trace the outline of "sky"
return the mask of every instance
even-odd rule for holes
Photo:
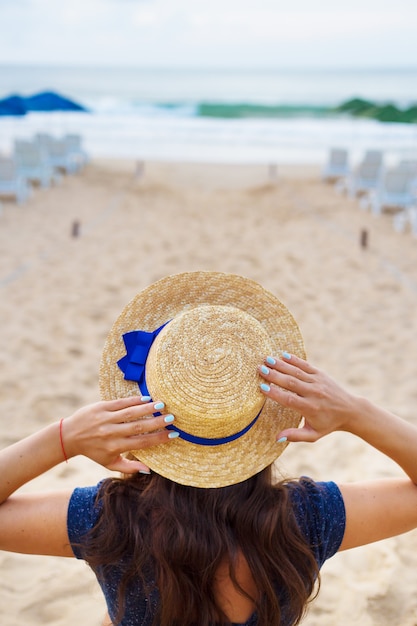
[[[0,0],[0,64],[55,64],[96,66],[181,67],[240,67],[245,68],[268,67],[281,68],[304,67],[417,67],[417,0],[233,0],[68,0]]]

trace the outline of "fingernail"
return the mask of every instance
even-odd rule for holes
[[[266,362],[271,365],[275,365],[276,363],[276,359],[272,358],[274,357],[269,356],[266,358]]]
[[[269,392],[270,390],[270,386],[264,383],[263,382],[260,386],[261,390],[265,392]]]
[[[150,475],[151,473],[151,471],[149,470],[139,470],[139,473],[147,475]]]
[[[142,395],[140,399],[141,401],[142,402],[149,402],[151,399],[151,397],[147,395],[143,396]]]
[[[172,423],[174,420],[175,419],[173,415],[171,414],[169,414],[165,416],[164,421],[166,423]]]
[[[286,351],[283,351],[282,354],[283,358],[287,359],[288,360],[292,359],[291,358],[291,354]]]
[[[262,365],[261,368],[261,370],[262,374],[266,375],[269,374],[270,370],[266,366]]]
[[[286,436],[282,436],[284,437],[279,437],[281,438],[277,439],[277,443],[283,443],[287,441],[287,437]]]
[[[162,402],[158,402],[154,404],[154,409],[156,410],[160,410],[164,408],[165,404]]]
[[[168,438],[171,439],[177,438],[179,435],[180,434],[176,431],[172,431],[168,434]]]

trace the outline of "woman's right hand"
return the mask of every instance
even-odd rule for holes
[[[154,418],[153,413],[163,411],[164,407],[163,403],[158,401],[154,402],[142,401],[140,396],[132,396],[125,398],[108,401],[103,401],[83,407],[64,420],[62,426],[62,440],[67,458],[81,454],[111,470],[126,473],[133,473],[139,471],[146,472],[150,469],[138,460],[127,459],[121,455],[131,450],[137,450],[147,448],[154,445],[169,442],[175,431],[166,431],[166,426],[174,421],[174,417],[166,412]]]
[[[83,455],[111,470],[128,474],[150,471],[140,460],[127,459],[122,454],[131,450],[138,450],[170,441],[175,431],[168,431],[165,427],[173,421],[173,416],[163,413],[155,417],[154,412],[163,412],[164,404],[157,401],[151,403],[137,395],[126,398],[99,402],[81,408],[69,417],[53,423],[0,451],[0,549],[36,554],[72,556],[72,550],[69,546],[66,523],[68,504],[71,493],[66,490],[48,494],[14,494],[21,486],[69,458],[78,455]]]

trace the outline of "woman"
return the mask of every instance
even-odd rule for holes
[[[121,396],[91,405],[4,450],[0,456],[0,549],[18,552],[82,557],[92,566],[105,595],[112,623],[121,625],[204,626],[215,624],[286,625],[299,623],[309,599],[314,595],[321,565],[335,553],[411,530],[417,526],[417,429],[395,416],[343,390],[334,380],[305,361],[298,326],[282,304],[252,281],[228,275],[195,273],[166,278],[142,292],[123,311],[107,339],[101,366],[100,382],[103,398]],[[353,433],[394,460],[405,472],[404,478],[346,484],[318,483],[306,478],[271,484],[271,464],[289,442],[314,441],[336,430]],[[61,462],[82,454],[110,469],[124,473],[124,477],[105,480],[96,487],[46,495],[13,495],[21,485]],[[280,356],[266,356],[268,347],[276,348],[284,339],[291,347]],[[299,414],[305,422],[299,427]]]

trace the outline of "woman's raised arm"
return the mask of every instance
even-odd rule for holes
[[[342,549],[353,547],[405,532],[417,527],[417,427],[368,401],[345,390],[324,372],[295,356],[284,353],[282,359],[268,357],[264,365],[260,367],[260,373],[266,381],[260,387],[266,395],[284,406],[294,408],[304,416],[304,425],[297,429],[287,429],[277,434],[278,438],[286,437],[291,442],[313,442],[334,431],[345,431],[354,434],[396,462],[403,470],[408,478],[374,480],[343,485],[339,485],[345,502],[347,522]]]
[[[66,520],[69,492],[27,495],[12,495],[23,485],[65,460],[81,454],[111,470],[129,473],[148,470],[147,466],[137,460],[127,460],[121,453],[169,441],[169,432],[164,427],[173,421],[173,416],[163,414],[157,417],[149,417],[152,413],[163,409],[163,403],[149,403],[147,397],[144,402],[138,395],[127,398],[97,403],[82,408],[66,419],[52,424],[5,449],[0,452],[0,549],[27,553],[72,556],[66,532]]]

